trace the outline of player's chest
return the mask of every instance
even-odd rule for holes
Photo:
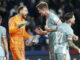
[[[19,25],[23,22],[25,21],[23,20],[16,20],[17,27]],[[24,30],[25,26],[22,26],[19,30],[20,33],[22,34]]]
[[[16,20],[16,24],[19,25],[23,22],[25,21],[23,20]]]

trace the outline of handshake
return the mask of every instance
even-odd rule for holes
[[[30,40],[26,40],[26,46],[30,46],[38,44],[39,42],[40,35],[36,35],[32,36],[28,39]]]
[[[18,28],[21,28],[22,26],[29,25],[29,22],[27,21],[26,21],[22,22],[22,23],[18,25]]]

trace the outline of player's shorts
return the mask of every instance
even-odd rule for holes
[[[66,60],[66,55],[67,54],[58,53],[54,54],[55,58],[54,56],[55,60]]]
[[[25,59],[25,52],[24,48],[10,48],[12,53],[13,59],[14,60]]]
[[[5,57],[1,56],[0,55],[0,60],[5,60]]]

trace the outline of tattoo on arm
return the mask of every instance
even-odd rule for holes
[[[68,40],[68,44],[72,47],[77,50],[79,50],[79,49],[73,42]]]

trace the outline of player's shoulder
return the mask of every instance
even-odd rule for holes
[[[57,14],[53,12],[50,12],[50,15],[54,17],[55,15],[57,18]]]
[[[73,33],[73,29],[71,28],[72,27],[67,24],[63,25],[65,26],[65,29],[67,33]]]
[[[56,14],[52,12],[50,12],[50,17],[51,17],[54,16],[52,17],[56,16]]]
[[[59,20],[59,18],[56,13],[50,12],[50,18],[55,20]]]
[[[64,25],[64,23],[60,23],[62,24],[57,25],[57,27],[63,27]]]
[[[70,30],[70,28],[66,23],[62,23],[57,26],[57,27],[62,29],[62,28],[66,30]]]
[[[65,29],[64,23],[60,23],[62,24],[57,25],[57,29],[60,30]]]
[[[14,21],[17,17],[16,15],[12,17],[8,20],[10,21]]]

